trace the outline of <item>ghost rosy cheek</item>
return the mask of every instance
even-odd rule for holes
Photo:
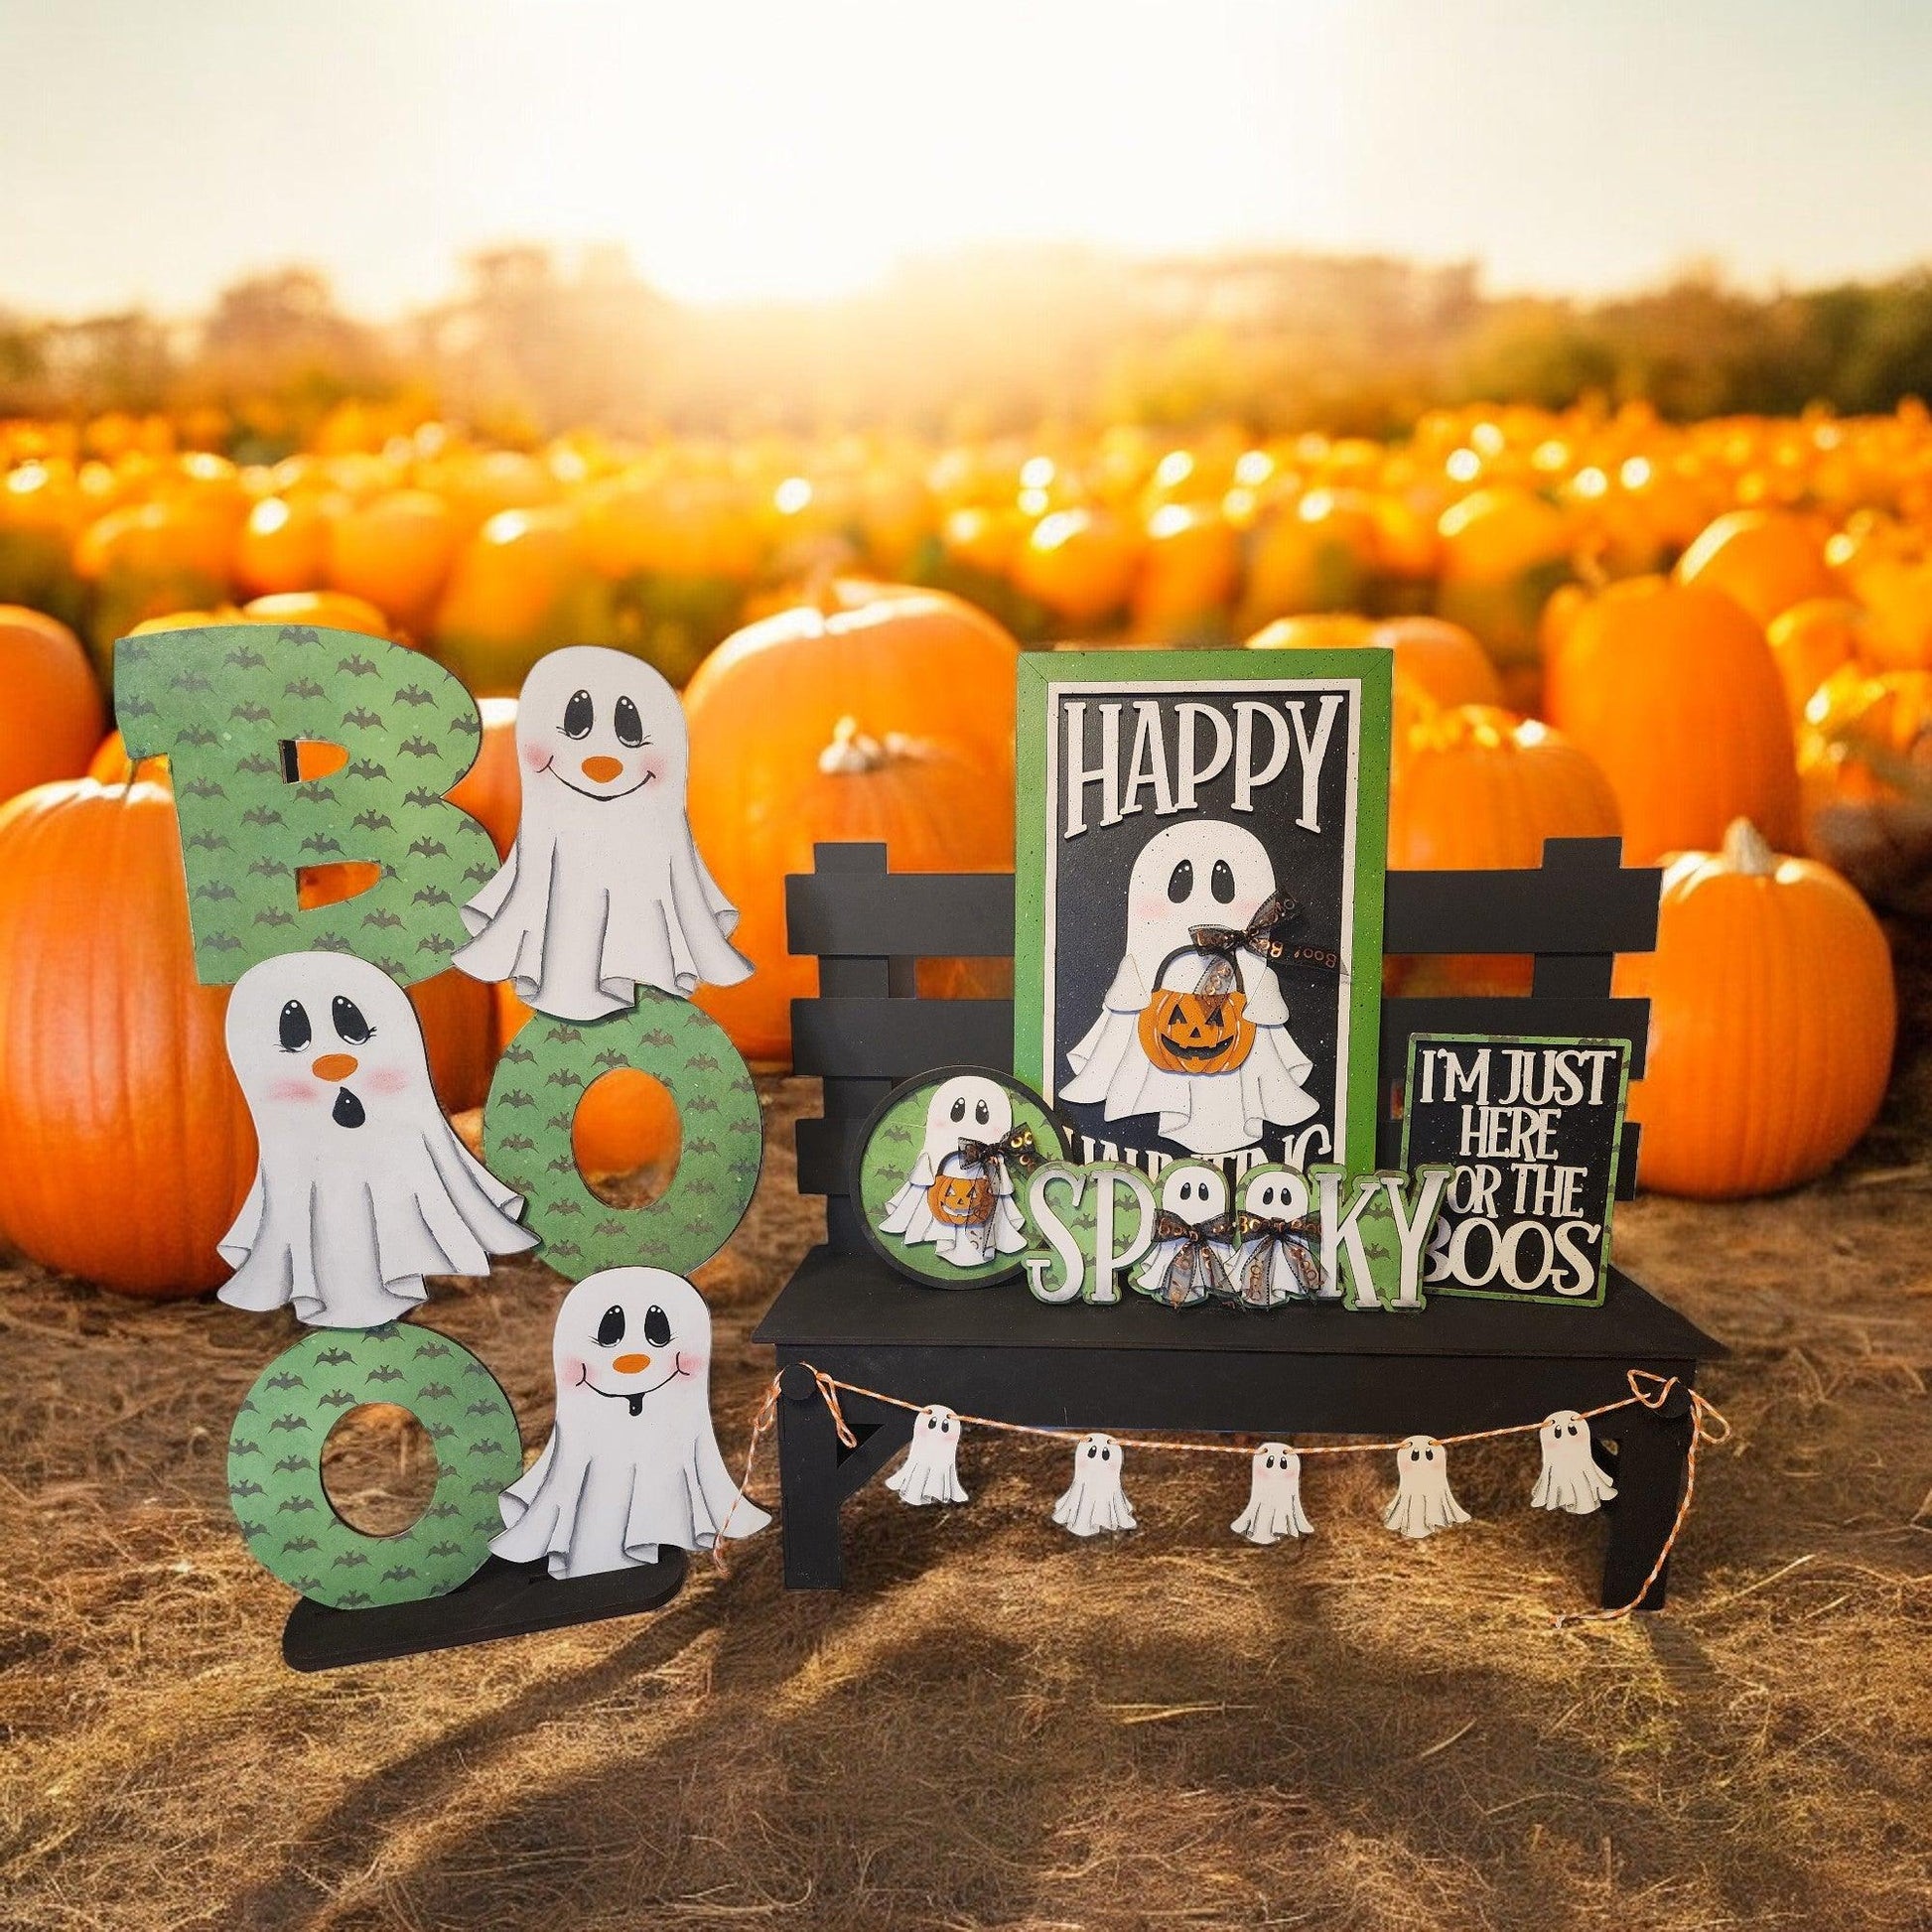
[[[521,758],[526,767],[533,773],[540,772],[546,768],[551,761],[551,754],[539,744],[532,742],[524,742],[520,747]]]
[[[296,1102],[309,1102],[319,1098],[319,1089],[311,1082],[305,1079],[289,1077],[272,1081],[268,1089],[269,1097],[274,1100]]]
[[[664,766],[661,758],[646,757],[640,760],[638,783],[662,779]]]
[[[676,1373],[685,1376],[693,1376],[703,1371],[707,1365],[707,1357],[701,1352],[689,1350],[679,1352],[676,1358]]]
[[[574,1355],[565,1355],[558,1365],[558,1378],[560,1387],[568,1388],[578,1385],[586,1379],[586,1364],[582,1358]]]
[[[411,1083],[409,1073],[404,1068],[396,1066],[386,1066],[378,1069],[369,1076],[367,1084],[372,1091],[387,1095],[397,1094],[407,1089]]]
[[[1147,924],[1155,922],[1170,914],[1172,908],[1165,897],[1135,897],[1130,903],[1130,916],[1136,924]]]

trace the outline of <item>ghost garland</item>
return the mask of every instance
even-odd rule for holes
[[[290,1304],[300,1320],[317,1326],[370,1328],[393,1320],[426,1301],[425,1275],[484,1276],[493,1256],[527,1251],[538,1237],[516,1221],[524,1202],[470,1154],[447,1122],[433,1089],[419,1021],[404,991],[377,966],[335,951],[282,954],[251,967],[233,985],[225,1021],[226,1049],[255,1127],[260,1161],[244,1204],[217,1249],[236,1271],[218,1293],[229,1306],[262,1312]]]
[[[1054,1522],[1079,1538],[1135,1530],[1139,1525],[1122,1487],[1124,1451],[1112,1436],[1095,1433],[1083,1437],[1075,1448],[1073,1476],[1069,1488],[1057,1499],[1052,1513]]]
[[[752,965],[729,943],[739,915],[708,873],[686,821],[688,735],[678,695],[659,673],[627,652],[580,644],[550,652],[531,667],[518,700],[517,745],[522,773],[521,813],[515,841],[497,876],[461,910],[473,939],[455,955],[454,964],[480,981],[507,980],[523,1002],[550,1017],[581,1023],[629,1009],[641,985],[688,997],[701,982],[727,987],[748,977]]]
[[[902,1502],[915,1507],[935,1503],[963,1503],[969,1500],[957,1473],[956,1461],[960,1436],[960,1422],[955,1412],[942,1405],[927,1405],[914,1419],[912,1438],[901,1465],[886,1478],[888,1487],[897,1492]]]
[[[1543,1464],[1530,1500],[1533,1507],[1579,1514],[1593,1514],[1602,1502],[1615,1498],[1616,1486],[1593,1458],[1588,1422],[1574,1410],[1557,1411],[1543,1422],[1538,1433]]]
[[[1290,1128],[1313,1116],[1319,1104],[1304,1085],[1313,1063],[1289,1032],[1290,1013],[1271,963],[1287,949],[1280,933],[1292,910],[1278,894],[1272,861],[1261,840],[1242,826],[1202,817],[1155,833],[1135,859],[1129,881],[1124,954],[1092,1028],[1065,1055],[1072,1075],[1060,1092],[1067,1102],[1101,1104],[1108,1122],[1158,1112],[1161,1134],[1197,1155],[1222,1155],[1257,1143],[1265,1125]]]
[[[1434,1438],[1419,1435],[1406,1438],[1396,1452],[1398,1488],[1382,1515],[1385,1527],[1406,1538],[1417,1540],[1471,1520],[1449,1490],[1446,1448]]]
[[[1250,1499],[1246,1508],[1231,1526],[1234,1533],[1257,1545],[1270,1545],[1286,1537],[1298,1537],[1313,1533],[1304,1509],[1300,1491],[1301,1460],[1294,1449],[1283,1443],[1266,1443],[1255,1452],[1252,1463]]]

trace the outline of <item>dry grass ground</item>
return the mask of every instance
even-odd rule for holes
[[[1064,1451],[968,1438],[969,1509],[908,1512],[877,1484],[849,1510],[850,1584],[843,1595],[786,1595],[771,1534],[654,1616],[308,1679],[284,1671],[277,1650],[288,1594],[245,1557],[224,1503],[224,1439],[241,1392],[293,1329],[207,1306],[141,1308],[21,1266],[0,1279],[0,1923],[38,1928],[607,1926],[1525,1928],[1906,1927],[1932,1925],[1932,1693],[1928,1693],[1932,1317],[1932,998],[1918,986],[1888,1116],[1844,1172],[1792,1198],[1725,1208],[1644,1201],[1620,1220],[1619,1257],[1736,1349],[1708,1385],[1737,1437],[1708,1457],[1667,1616],[1552,1635],[1548,1613],[1589,1600],[1602,1529],[1526,1510],[1535,1452],[1522,1444],[1458,1452],[1455,1488],[1478,1522],[1411,1548],[1378,1527],[1384,1468],[1352,1460],[1310,1470],[1311,1541],[1255,1551],[1229,1537],[1246,1470],[1140,1458],[1130,1488],[1146,1529],[1119,1547],[1077,1546],[1046,1521]],[[752,1220],[703,1281],[719,1314],[715,1400],[734,1460],[768,1365],[744,1339],[810,1231],[784,1157],[799,1091],[771,1089],[772,1162]],[[496,1368],[534,1441],[548,1425],[551,1278],[511,1267],[483,1289],[439,1294],[430,1314]],[[402,1433],[369,1428],[347,1445],[334,1481],[372,1512],[420,1481]]]

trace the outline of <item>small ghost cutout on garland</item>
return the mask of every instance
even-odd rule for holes
[[[913,1507],[934,1503],[965,1503],[969,1498],[958,1477],[956,1462],[961,1427],[956,1413],[943,1405],[929,1405],[918,1411],[906,1454],[899,1467],[886,1478],[887,1486],[897,1492],[902,1502]]]
[[[1593,1458],[1588,1423],[1578,1411],[1566,1410],[1553,1413],[1537,1431],[1543,1464],[1530,1501],[1532,1507],[1582,1515],[1595,1512],[1602,1502],[1616,1497],[1616,1486]]]
[[[1298,1454],[1289,1445],[1268,1442],[1253,1453],[1251,1491],[1247,1507],[1231,1526],[1234,1533],[1255,1544],[1267,1546],[1284,1538],[1312,1534],[1312,1527],[1303,1507],[1300,1489],[1301,1462]]]
[[[1114,1438],[1101,1432],[1084,1436],[1075,1447],[1073,1482],[1054,1504],[1053,1522],[1084,1539],[1104,1532],[1134,1531],[1139,1525],[1122,1487],[1123,1450]]]
[[[1440,1441],[1418,1434],[1405,1439],[1397,1452],[1398,1489],[1383,1513],[1384,1526],[1406,1538],[1421,1539],[1435,1532],[1470,1521],[1468,1514],[1457,1502],[1449,1485],[1446,1450]]]

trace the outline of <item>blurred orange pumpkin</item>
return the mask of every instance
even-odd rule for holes
[[[1679,560],[1676,573],[1680,582],[1725,592],[1763,627],[1789,608],[1807,600],[1835,597],[1839,587],[1825,559],[1823,538],[1808,519],[1788,511],[1760,508],[1731,510],[1714,519]]]
[[[214,1245],[238,1210],[255,1169],[254,1132],[226,1059],[222,1034],[227,989],[197,984],[176,816],[170,790],[145,780],[111,787],[81,778],[36,788],[0,810],[0,1230],[38,1262],[129,1293],[163,1299],[197,1295],[226,1278]]]
[[[420,636],[426,630],[451,568],[461,534],[456,513],[438,496],[423,489],[393,491],[342,512],[329,531],[328,574],[334,589],[367,601],[403,627]]]
[[[1615,792],[1622,817],[1626,863],[1647,864],[1669,851],[1715,848],[1731,819],[1747,815],[1783,847],[1795,844],[1799,834],[1798,785],[1791,726],[1778,669],[1754,621],[1726,595],[1704,587],[1640,578],[1610,587],[1580,613],[1547,672],[1547,716],[1600,766]]]
[[[59,621],[19,606],[0,604],[0,802],[45,781],[77,776],[84,771],[104,725],[104,709],[95,677],[79,640]]]
[[[1891,960],[1882,929],[1857,893],[1833,871],[1810,860],[1778,857],[1746,821],[1729,827],[1719,850],[1683,853],[1665,871],[1656,952],[1618,958],[1613,992],[1652,1001],[1646,1075],[1630,1088],[1630,1117],[1643,1122],[1638,1179],[1659,1192],[1723,1199],[1778,1191],[1823,1173],[1855,1145],[1874,1119],[1884,1096],[1895,1041],[1896,1006]]]

